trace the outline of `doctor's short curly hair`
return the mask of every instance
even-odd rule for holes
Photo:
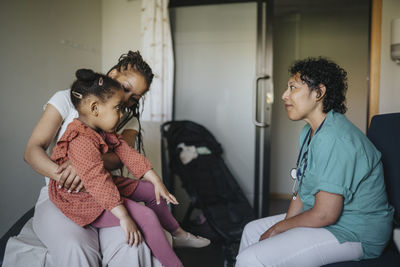
[[[335,63],[325,58],[320,57],[318,58],[308,58],[294,62],[294,63],[289,69],[290,74],[293,75],[300,74],[300,79],[307,84],[310,89],[318,91],[321,84],[326,87],[326,93],[323,99],[323,112],[327,113],[331,110],[344,114],[347,110],[346,103],[346,97],[345,97],[348,86],[347,81],[347,72]]]

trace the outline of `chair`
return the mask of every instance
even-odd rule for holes
[[[386,188],[388,196],[389,203],[395,208],[394,227],[400,227],[400,173],[400,113],[387,114],[377,115],[373,117],[367,135],[371,141],[382,154],[382,158]],[[326,265],[325,266],[333,267],[378,266],[383,266],[387,267],[400,265],[400,255],[394,244],[393,239],[392,238],[383,253],[379,258],[359,261],[353,261],[343,262]]]

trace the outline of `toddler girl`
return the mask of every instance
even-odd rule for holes
[[[120,225],[125,233],[127,242],[130,246],[139,244],[142,240],[142,235],[156,258],[165,266],[180,267],[182,264],[170,246],[162,229],[163,228],[173,234],[174,243],[178,246],[202,247],[208,245],[210,240],[200,237],[195,237],[182,229],[169,211],[167,203],[179,204],[174,196],[168,192],[161,180],[153,170],[149,161],[126,143],[121,136],[115,133],[116,126],[122,116],[123,90],[119,83],[104,75],[95,73],[91,70],[81,69],[76,72],[77,79],[71,87],[71,100],[80,116],[69,124],[65,132],[58,142],[53,151],[51,159],[59,164],[71,161],[87,192],[72,193],[60,187],[55,180],[51,180],[49,186],[49,195],[52,202],[70,219],[81,226],[91,225],[98,228],[115,226]],[[122,177],[113,177],[103,166],[102,155],[110,149],[116,154],[132,174],[143,179],[137,180]],[[145,202],[146,207],[135,202],[140,201]]]

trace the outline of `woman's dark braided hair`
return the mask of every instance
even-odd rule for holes
[[[99,73],[95,73],[92,69],[80,69],[76,71],[75,75],[77,79],[73,83],[71,87],[70,97],[74,107],[78,110],[81,101],[89,95],[93,95],[97,96],[100,100],[104,102],[113,95],[116,90],[122,90],[121,86],[118,82],[107,76]]]
[[[346,99],[345,95],[348,87],[347,80],[347,72],[335,63],[325,58],[320,57],[318,58],[309,58],[297,61],[289,68],[290,75],[295,75],[299,72],[301,80],[307,84],[310,89],[318,91],[321,89],[319,87],[322,83],[326,88],[326,92],[323,101],[323,112],[327,113],[331,110],[344,114],[347,110],[346,104],[345,103]]]
[[[112,70],[116,69],[120,72],[131,68],[143,75],[149,88],[151,84],[154,76],[154,75],[150,67],[143,59],[139,51],[134,52],[130,50],[128,53],[121,55],[119,59],[117,64],[111,68],[107,74],[109,74]],[[123,118],[117,127],[117,131],[123,128],[127,123],[130,120],[134,117],[138,120],[139,126],[139,130],[137,135],[136,146],[137,150],[144,153],[142,135],[142,130],[140,120],[140,112],[143,112],[143,107],[140,111],[140,105],[139,101],[135,101],[135,102],[132,106],[125,108],[124,114]]]

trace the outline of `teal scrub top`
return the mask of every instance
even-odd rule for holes
[[[364,253],[362,259],[374,258],[379,256],[390,238],[392,230],[393,208],[388,204],[384,181],[383,169],[381,161],[381,154],[363,133],[342,114],[329,111],[323,124],[308,144],[308,139],[310,127],[308,123],[303,129],[299,137],[300,145],[304,144],[299,160],[299,168],[306,168],[300,185],[298,194],[303,203],[303,211],[309,210],[314,206],[315,196],[319,191],[324,191],[342,195],[344,199],[343,210],[337,222],[326,227],[340,242],[361,242]],[[304,158],[308,158],[307,163]]]

